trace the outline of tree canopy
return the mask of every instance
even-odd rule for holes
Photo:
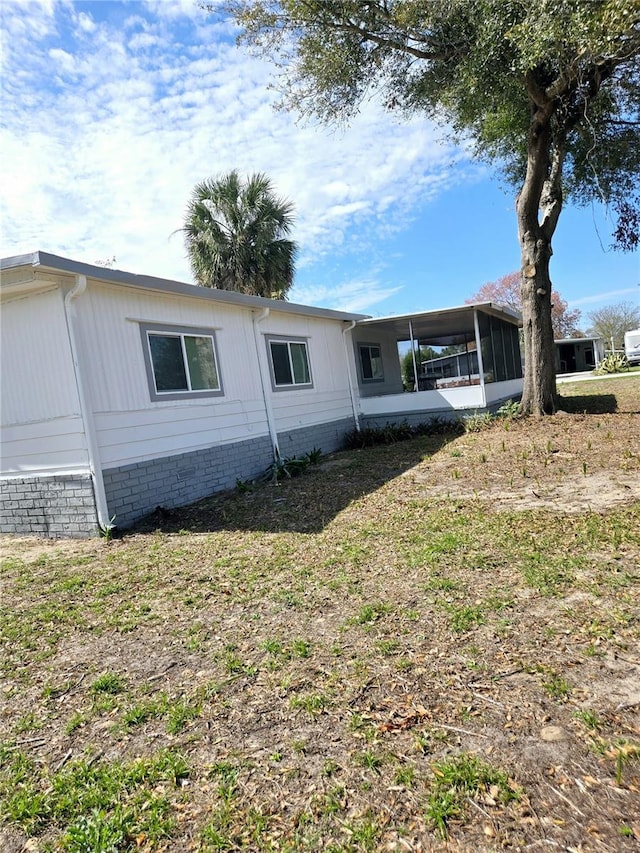
[[[628,302],[607,306],[592,312],[588,315],[591,323],[590,329],[591,333],[603,339],[606,347],[611,347],[615,349],[624,349],[624,333],[640,327],[640,307]]]
[[[466,300],[467,303],[489,301],[500,304],[517,311],[522,312],[520,277],[519,272],[512,272],[493,282],[488,282],[481,286],[473,296]],[[567,302],[560,295],[559,291],[555,290],[551,294],[551,315],[554,338],[559,339],[573,337],[582,335],[577,325],[582,313],[577,309],[569,310]]]
[[[271,182],[264,174],[255,173],[243,181],[235,170],[217,178],[210,178],[196,185],[188,205],[183,230],[187,251],[195,279],[199,285],[230,290],[272,298],[285,298],[293,282],[296,246],[288,237],[293,223],[293,203],[275,195]]]
[[[524,411],[542,413],[554,411],[556,396],[549,265],[552,240],[565,197],[582,204],[597,199],[618,213],[616,237],[621,248],[637,247],[640,201],[637,177],[640,170],[640,6],[635,0],[347,0],[232,0],[227,5],[243,32],[240,37],[280,63],[280,82],[286,107],[329,121],[348,120],[367,96],[378,91],[389,108],[412,113],[419,111],[451,129],[453,134],[471,144],[476,155],[497,165],[517,189],[516,208],[521,254],[521,282],[525,353]]]

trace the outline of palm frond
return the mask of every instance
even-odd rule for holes
[[[297,246],[288,236],[294,224],[293,203],[275,194],[271,181],[264,173],[253,173],[243,183],[236,169],[217,178],[206,179],[195,186],[188,204],[183,232],[193,274],[198,284],[203,286],[226,289],[268,297],[286,298],[286,293],[293,284]]]

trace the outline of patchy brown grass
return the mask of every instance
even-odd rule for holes
[[[337,454],[299,479],[219,496],[179,512],[165,513],[118,540],[77,543],[3,539],[3,708],[0,723],[4,769],[0,773],[2,850],[332,851],[529,850],[631,851],[638,848],[640,777],[640,415],[640,379],[626,378],[562,387],[567,412],[543,420],[503,421],[454,439],[431,437],[369,450]],[[139,757],[163,763],[145,775],[129,770]],[[166,756],[180,757],[182,770],[166,769]]]

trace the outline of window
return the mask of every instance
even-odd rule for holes
[[[312,385],[306,341],[299,339],[269,338],[268,344],[274,389],[295,386],[308,386]]]
[[[381,350],[380,345],[366,344],[360,344],[359,347],[362,376],[363,381],[384,381],[384,374]]]
[[[145,361],[152,400],[191,398],[206,396],[222,395],[222,389],[218,373],[214,334],[209,330],[193,328],[178,328],[167,326],[143,326],[141,329]]]

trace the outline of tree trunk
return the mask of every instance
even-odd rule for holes
[[[541,415],[554,413],[556,407],[555,353],[551,312],[551,281],[549,271],[549,263],[552,253],[551,240],[562,204],[561,185],[562,157],[556,151],[552,162],[551,111],[532,104],[532,116],[528,139],[528,153],[526,177],[516,203],[521,254],[521,295],[523,319],[525,368],[522,408],[523,413]],[[542,223],[540,217],[543,206],[545,208]]]
[[[549,261],[551,254],[551,242],[540,237],[534,239],[526,232],[521,238],[522,252],[522,277],[521,288],[523,320],[525,365],[522,404],[523,413],[540,415],[554,413],[556,406],[556,373],[554,340],[551,319],[551,282],[549,272]]]

